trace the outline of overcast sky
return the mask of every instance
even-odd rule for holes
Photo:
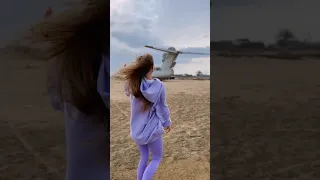
[[[111,71],[114,71],[126,63],[134,60],[136,53],[142,53],[149,52],[154,55],[156,63],[160,64],[162,53],[149,49],[143,48],[144,45],[150,45],[164,47],[173,46],[183,51],[186,47],[188,51],[203,52],[209,52],[209,40],[224,40],[240,38],[249,38],[253,40],[262,40],[268,42],[274,41],[274,37],[279,28],[288,28],[292,30],[295,35],[302,39],[308,38],[308,32],[312,40],[320,40],[320,26],[318,20],[320,13],[319,8],[320,2],[316,0],[220,0],[213,0],[210,19],[210,11],[209,0],[158,0],[111,0]],[[67,0],[36,0],[32,3],[21,0],[11,0],[1,4],[0,9],[0,21],[2,24],[0,31],[0,47],[4,46],[9,41],[16,38],[17,34],[24,32],[28,27],[42,19],[45,10],[48,6],[52,6],[54,13],[59,13],[65,8],[62,2]],[[199,70],[209,73],[209,66],[210,62],[209,57],[186,55],[182,55],[178,57],[175,72],[180,73],[193,73]]]
[[[266,42],[273,42],[275,39],[275,35],[279,28],[289,28],[299,39],[306,39],[309,33],[312,40],[320,40],[320,23],[318,19],[320,13],[319,9],[320,5],[320,0],[213,0],[211,19],[211,40],[230,40],[238,38],[249,38],[255,40],[262,40]]]
[[[142,47],[145,45],[164,47],[174,46],[176,49],[197,52],[204,52],[209,53],[210,39],[210,0],[158,0],[111,0],[110,9],[111,7],[111,24],[110,28],[111,38],[110,44],[111,48],[111,72],[115,72],[125,64],[134,61],[136,54],[142,54],[148,52],[154,56],[155,63],[160,65],[163,53]],[[209,56],[193,55],[178,55],[177,64],[174,69],[176,73],[186,73],[195,74],[198,69],[206,73],[210,74],[210,60]]]

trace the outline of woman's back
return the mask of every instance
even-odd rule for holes
[[[152,179],[159,165],[162,155],[162,135],[165,133],[164,128],[170,130],[171,123],[169,109],[166,100],[166,93],[164,85],[159,79],[152,79],[152,75],[154,68],[153,58],[151,54],[145,54],[145,55],[137,57],[134,63],[121,69],[119,75],[126,81],[125,85],[125,89],[127,96],[130,96],[131,111],[130,124],[130,136],[137,144],[141,154],[139,165],[137,172],[137,180],[146,179]],[[148,166],[149,156],[149,150],[152,154],[152,159]]]
[[[171,121],[169,117],[165,114],[169,114],[169,110],[166,104],[165,99],[165,89],[164,85],[161,81],[157,79],[149,80],[143,78],[141,82],[140,89],[143,95],[151,104],[146,110],[142,111],[143,104],[139,97],[137,98],[130,94],[131,111],[130,124],[130,134],[133,140],[138,144],[147,144],[152,142],[158,138],[164,133],[163,126],[162,122],[167,121]],[[127,95],[129,94],[127,90]]]
[[[131,114],[131,122],[133,118],[134,119],[140,119],[138,120],[145,122],[143,123],[147,123],[148,119],[148,116],[150,112],[151,107],[150,106],[144,111],[142,111],[144,103],[143,105],[143,103],[140,99],[133,96],[129,93],[128,89],[126,89],[126,92],[127,96],[130,96]],[[148,86],[151,86],[156,79],[151,79],[153,80],[145,80]]]

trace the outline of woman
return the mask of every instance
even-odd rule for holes
[[[151,78],[154,67],[153,57],[149,54],[146,54],[137,58],[135,63],[127,66],[120,71],[120,76],[126,80],[126,93],[130,98],[131,107],[130,132],[130,136],[137,144],[139,148],[141,156],[137,171],[137,180],[151,180],[157,169],[162,158],[163,149],[162,136],[166,130],[168,133],[171,129],[171,124],[169,108],[166,102],[166,92],[164,84],[160,80]],[[149,151],[152,153],[152,159],[148,166]]]
[[[49,67],[48,86],[49,92],[51,96],[53,106],[56,110],[60,110],[64,113],[65,123],[67,154],[67,165],[66,180],[105,180],[110,179],[109,164],[109,127],[110,113],[108,105],[109,104],[110,80],[108,72],[109,70],[109,3],[104,0],[87,0],[84,5],[84,9],[49,18],[34,27],[34,33],[31,39],[36,43],[47,43],[47,58],[53,60]]]

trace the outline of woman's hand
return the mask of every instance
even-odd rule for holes
[[[171,130],[171,126],[167,127],[166,127],[163,129],[167,132],[165,133],[169,133]]]

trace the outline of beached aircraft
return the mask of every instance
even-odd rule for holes
[[[201,53],[191,52],[177,51],[174,47],[170,47],[167,49],[159,48],[147,45],[144,47],[154,49],[156,50],[165,52],[162,57],[163,57],[161,66],[159,67],[155,67],[154,71],[152,76],[159,79],[163,80],[168,79],[174,79],[174,72],[173,68],[176,64],[176,60],[179,54],[185,54],[204,55],[210,55],[210,53]]]

